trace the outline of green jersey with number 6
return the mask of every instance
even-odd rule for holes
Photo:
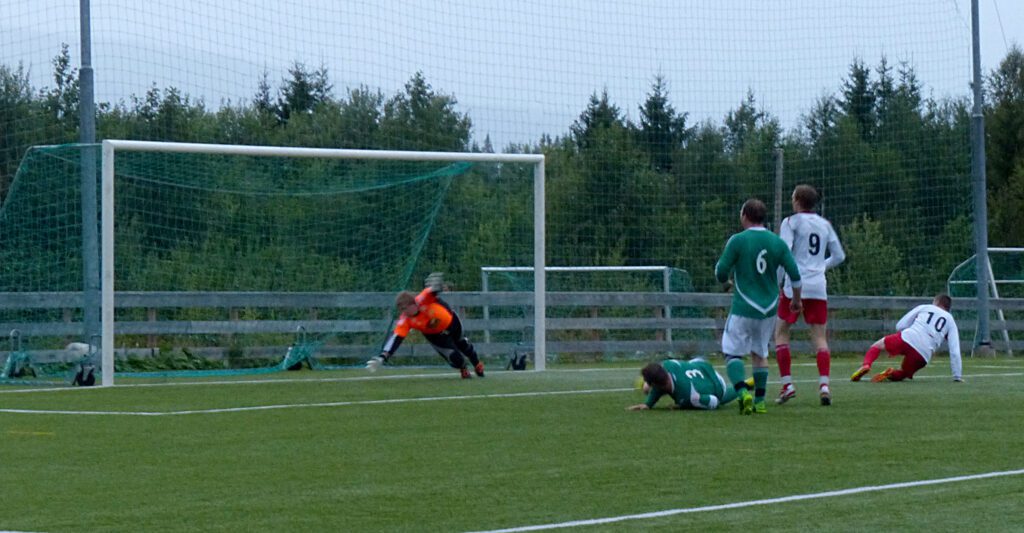
[[[651,389],[645,402],[649,408],[653,408],[657,401],[664,395],[670,395],[678,407],[683,408],[706,409],[714,409],[734,398],[736,394],[728,394],[732,389],[726,389],[724,381],[709,362],[701,358],[695,358],[689,361],[670,359],[660,362],[661,366],[668,372],[672,380],[673,386],[673,391],[664,391],[655,387]]]
[[[779,298],[779,287],[776,270],[781,266],[789,276],[793,287],[800,287],[800,273],[789,247],[781,238],[763,227],[752,227],[732,236],[727,242],[724,252],[715,267],[715,274],[718,282],[727,282],[731,274],[733,278],[733,295],[730,314],[752,318],[767,318],[775,313]]]

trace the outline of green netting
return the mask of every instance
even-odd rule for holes
[[[37,351],[29,349],[20,331],[15,329],[9,333],[9,351],[0,355],[0,385],[30,385],[37,386],[90,385],[99,378],[98,365],[98,355],[94,349],[89,349],[83,354],[71,349],[62,353],[58,350]]]
[[[996,287],[995,291],[990,289],[990,295],[1005,298],[1024,298],[1024,249],[1005,249],[1000,251],[990,251],[989,258],[991,269],[991,279]],[[948,279],[948,291],[951,296],[958,297],[975,297],[977,293],[977,279],[976,256],[972,256],[954,269]]]
[[[196,293],[205,295],[202,305],[152,308],[117,305],[116,372],[125,377],[169,377],[281,371],[304,361],[309,369],[341,368],[359,364],[378,350],[391,317],[382,315],[380,300],[336,306],[238,307],[218,303],[217,294],[320,294],[324,293],[383,294],[386,308],[397,290],[421,288],[422,272],[458,253],[468,273],[486,262],[530,259],[532,252],[532,188],[529,169],[517,170],[510,166],[452,163],[118,152],[115,175],[115,291],[123,293]],[[31,348],[57,350],[79,333],[69,326],[80,323],[81,251],[80,146],[68,145],[30,149],[0,212],[0,261],[6,267],[0,291],[28,293],[69,292],[73,301],[68,310],[44,306],[2,311],[1,323],[32,324]],[[131,334],[132,326],[156,320],[178,325],[179,334]],[[466,210],[484,208],[501,217],[491,225],[466,225]],[[243,321],[251,328],[221,333],[210,329],[209,322]],[[294,324],[319,324],[300,342],[293,340]],[[48,334],[47,325],[69,325],[59,334]],[[453,243],[468,238],[481,245],[468,248]],[[452,283],[461,283],[459,269],[448,269]],[[467,195],[480,197],[481,203],[465,205]],[[343,326],[354,321],[365,323],[355,331]],[[494,188],[510,193],[488,199]],[[294,347],[288,356],[282,347]]]
[[[989,250],[989,261],[991,269],[989,293],[990,298],[1024,298],[1024,249],[1004,248],[997,248]],[[977,296],[977,256],[974,255],[956,266],[950,274],[947,284],[947,291],[952,297],[973,298]],[[1014,353],[1008,343],[1020,339],[1020,332],[1012,332],[1007,329],[1007,321],[1019,321],[1024,315],[1021,311],[1003,311],[998,309],[991,312],[989,319],[991,339],[995,348],[1008,353]],[[978,313],[972,310],[957,309],[954,305],[952,312],[961,331],[961,337],[978,341],[976,336]]]

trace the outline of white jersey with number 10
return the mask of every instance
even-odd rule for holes
[[[786,242],[793,254],[801,274],[802,290],[802,297],[808,299],[827,300],[827,293],[825,271],[842,263],[845,258],[845,253],[831,224],[824,218],[814,213],[797,213],[784,219],[781,225],[779,236]],[[792,289],[790,279],[780,270],[780,276],[785,277],[784,292],[787,298],[792,298]]]
[[[924,304],[916,307],[903,316],[896,325],[896,329],[900,332],[902,339],[919,353],[926,362],[930,362],[932,355],[945,341],[948,345],[948,349],[951,357],[954,361],[954,374],[960,375],[956,368],[959,364],[960,358],[960,342],[958,329],[954,319],[949,312],[933,304]]]

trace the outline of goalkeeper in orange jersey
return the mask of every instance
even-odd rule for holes
[[[461,321],[453,309],[437,296],[443,291],[443,276],[439,273],[432,273],[427,278],[426,283],[427,287],[418,294],[403,290],[396,298],[396,306],[400,314],[393,332],[386,341],[380,354],[369,360],[365,366],[372,373],[389,360],[412,329],[419,330],[438,353],[454,368],[459,370],[463,379],[470,378],[470,364],[477,376],[484,377],[484,365],[479,359],[474,347],[468,338],[464,336]]]

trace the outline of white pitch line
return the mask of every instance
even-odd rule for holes
[[[266,385],[296,383],[323,383],[414,379],[460,379],[459,374],[448,372],[413,374],[390,374],[383,372],[373,375],[315,378],[287,378],[189,381],[172,381],[157,383],[131,383],[115,385],[116,389],[133,388],[229,385]],[[103,390],[105,387],[84,387],[55,386],[51,387],[37,387],[26,389],[0,389],[0,394]],[[636,368],[617,368],[552,369],[546,369],[545,373],[624,372],[638,373]],[[536,374],[534,370],[521,371],[487,370],[488,376],[503,375]]]
[[[66,415],[123,416],[133,416],[150,417],[226,413],[305,408],[354,406],[440,401],[509,398],[586,394],[633,391],[633,388],[616,388],[612,389],[594,389],[563,391],[550,391],[511,393],[501,393],[477,395],[464,395],[432,397],[350,401],[268,405],[230,408],[172,411],[102,411],[68,410],[6,409],[0,409],[0,413]]]
[[[636,388],[589,389],[574,391],[546,391],[515,393],[472,395],[465,395],[419,398],[401,398],[393,399],[271,405],[197,410],[165,411],[99,411],[45,410],[0,408],[0,413],[111,416],[170,416],[196,414],[225,413],[283,409],[349,406],[453,400],[523,397],[636,391]],[[396,379],[422,377],[424,375],[396,375],[376,378],[365,377],[345,378],[325,378],[321,380],[292,380],[301,382],[342,381],[360,381],[374,379]],[[971,374],[965,376],[965,381],[974,378],[999,377],[1024,377],[1024,373],[997,373],[995,374]],[[938,379],[951,379],[947,376],[915,376],[917,380]],[[793,383],[817,383],[817,379],[800,379]],[[60,390],[104,390],[99,387],[87,388],[57,389]],[[429,377],[446,376],[448,375],[425,375]],[[268,383],[263,381],[255,381],[256,384]],[[771,380],[770,384],[777,383]]]
[[[639,520],[685,514],[735,509],[755,506],[776,504],[890,490],[942,484],[1024,474],[1024,469],[1020,469],[937,479],[879,485],[781,497],[690,508],[683,508],[620,516],[518,527],[480,531],[474,533],[514,533],[606,524],[634,520]]]
[[[256,385],[306,383],[319,383],[365,381],[412,379],[422,378],[427,379],[443,378],[448,379],[458,378],[459,374],[443,373],[427,373],[423,374],[395,374],[389,375],[379,374],[372,376],[328,377],[322,378],[289,378],[230,380],[178,381],[172,381],[157,383],[135,383],[119,384],[114,387],[118,389],[131,388],[170,387],[193,386],[232,385]],[[0,394],[7,393],[33,393],[44,392],[105,390],[105,387],[57,387],[39,387],[27,389],[0,390]]]

